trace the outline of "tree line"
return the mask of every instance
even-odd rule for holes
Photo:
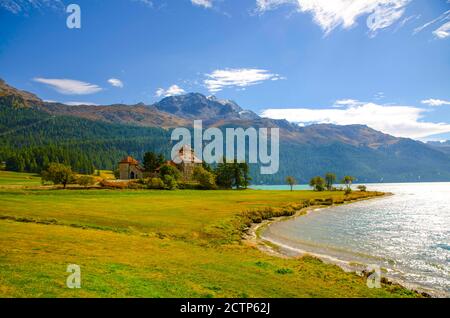
[[[337,179],[336,174],[332,173],[327,173],[324,177],[320,176],[316,176],[310,179],[309,186],[313,188],[316,191],[323,191],[327,190],[330,191],[334,191],[339,190],[334,186]],[[340,183],[345,186],[345,192],[348,193],[352,192],[351,186],[356,179],[352,176],[345,176],[341,179]],[[293,192],[293,188],[297,183],[296,179],[292,176],[288,176],[285,181],[290,187]],[[357,187],[361,191],[366,191],[366,186],[361,185]]]
[[[227,160],[223,158],[222,162],[218,164],[214,167],[204,162],[201,166],[194,167],[192,179],[197,182],[202,189],[214,189],[218,188],[225,189],[246,189],[250,184],[251,179],[250,174],[250,166],[245,162],[239,162],[236,160]],[[152,187],[157,187],[163,184],[169,188],[175,188],[180,182],[182,175],[180,171],[174,166],[166,163],[166,159],[162,153],[147,152],[144,154],[143,165],[145,171],[153,176],[149,181]]]

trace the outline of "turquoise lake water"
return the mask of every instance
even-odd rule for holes
[[[313,211],[308,215],[285,221],[272,223],[262,234],[263,238],[286,247],[294,254],[301,251],[328,256],[337,260],[379,265],[387,270],[387,275],[410,284],[450,294],[450,183],[407,183],[405,184],[369,184],[367,189],[394,193],[394,196],[386,197]],[[288,186],[267,186],[254,188],[288,190]],[[301,186],[296,189],[308,189],[308,186]]]

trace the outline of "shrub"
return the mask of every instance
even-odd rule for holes
[[[105,188],[114,189],[124,189],[128,188],[129,184],[129,182],[124,182],[126,181],[120,182],[115,182],[104,179],[100,183],[101,186]]]
[[[147,184],[148,188],[153,189],[164,189],[165,187],[165,185],[162,179],[158,178],[151,178],[150,180],[149,178]]]
[[[204,189],[208,190],[215,189],[216,187],[215,175],[202,167],[195,167],[193,177],[195,181],[199,182],[201,188]]]
[[[202,190],[201,186],[196,182],[182,181],[178,181],[178,189],[189,190]]]
[[[324,179],[322,177],[318,176],[311,179],[309,185],[316,191],[324,191],[325,189],[326,184]]]
[[[131,181],[133,182],[128,182],[128,184],[127,188],[130,189],[136,189],[134,190],[140,189],[144,189],[145,187],[144,185],[139,183],[140,182],[135,182]]]
[[[346,188],[345,191],[345,195],[348,195],[352,193],[352,189],[350,188]]]
[[[290,274],[294,272],[291,269],[287,268],[279,268],[281,269],[277,269],[275,272],[278,274],[284,275],[286,274]]]
[[[162,178],[164,180],[166,176],[169,176],[176,181],[180,179],[181,178],[181,174],[179,170],[175,167],[165,164],[167,165],[163,165],[160,169],[160,175]]]
[[[366,192],[367,191],[367,187],[364,185],[359,185],[357,188],[362,192]]]
[[[170,190],[174,190],[177,189],[178,186],[177,181],[173,176],[169,175],[165,175],[163,178],[163,181],[166,189]]]
[[[96,182],[94,177],[85,175],[83,176],[79,176],[76,181],[77,184],[81,186],[86,187],[94,185]]]

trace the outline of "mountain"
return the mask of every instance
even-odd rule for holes
[[[450,155],[450,140],[446,140],[448,141],[431,141],[427,142],[427,146],[428,145],[434,149],[445,153]]]
[[[213,126],[223,129],[227,127],[280,127],[280,172],[274,175],[259,175],[257,167],[252,165],[252,175],[254,183],[283,183],[287,175],[294,175],[299,182],[307,182],[311,177],[333,171],[341,178],[344,174],[353,175],[361,182],[450,181],[450,156],[443,145],[428,144],[405,138],[398,138],[385,134],[363,125],[344,126],[321,124],[302,127],[285,121],[262,118],[253,112],[244,110],[235,102],[195,93],[165,98],[154,105],[145,105],[71,106],[43,101],[33,94],[16,89],[0,80],[0,161],[10,162],[14,169],[37,171],[49,161],[69,162],[79,170],[88,171],[93,168],[113,169],[121,156],[129,154],[141,159],[146,150],[162,152],[168,157],[171,149],[170,129],[176,127],[192,127],[193,119],[203,119],[204,127]]]
[[[212,96],[207,97],[198,93],[191,93],[184,95],[167,97],[154,105],[158,109],[165,112],[170,113],[183,118],[203,120],[209,123],[211,123],[226,119],[230,121],[235,120],[252,120],[257,119],[260,117],[253,112],[243,110],[241,107],[231,100],[222,100]]]
[[[8,85],[4,80],[0,79],[0,97],[3,101],[16,104],[14,106],[27,106],[33,104],[38,104],[43,102],[35,95],[31,93],[25,91],[19,90],[13,87]]]
[[[169,128],[189,125],[191,122],[185,118],[179,117],[169,113],[160,111],[156,108],[152,106],[147,106],[143,104],[131,105],[122,105],[94,106],[86,105],[72,106],[56,103],[44,103],[38,108],[53,115],[64,116],[71,116],[100,121],[108,123],[134,125],[146,127],[154,127]]]

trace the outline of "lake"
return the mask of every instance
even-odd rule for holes
[[[450,183],[407,183],[403,184],[369,184],[367,189],[394,193],[393,196],[386,197],[323,209],[318,209],[305,216],[273,223],[262,233],[262,238],[284,247],[285,250],[293,254],[303,251],[324,256],[339,263],[341,261],[354,263],[379,265],[386,270],[386,276],[399,280],[406,284],[443,292],[450,295]],[[288,189],[288,186],[267,186],[258,189]],[[307,186],[300,186],[299,189],[307,189]]]

